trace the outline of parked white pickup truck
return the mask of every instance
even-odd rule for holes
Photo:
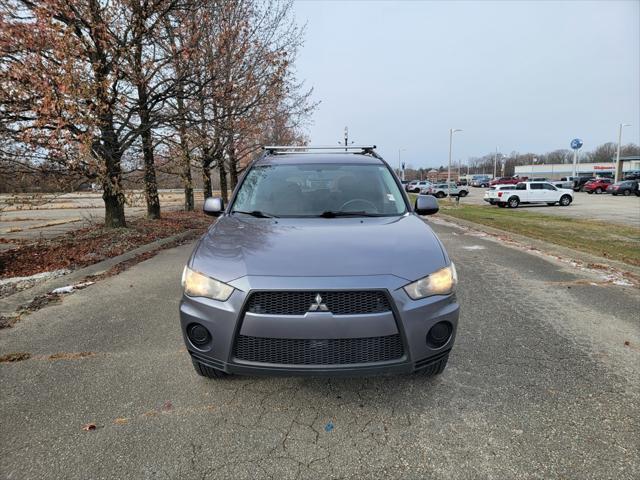
[[[514,190],[516,187],[516,185],[508,184],[502,185],[496,185],[491,187],[486,190],[484,196],[484,200],[492,205],[495,205],[498,198],[498,192],[505,190]]]
[[[498,191],[495,203],[500,207],[517,208],[520,204],[543,203],[550,205],[558,204],[561,206],[569,206],[573,200],[573,190],[567,189],[560,189],[547,182],[522,182],[517,184],[515,189],[509,190]]]

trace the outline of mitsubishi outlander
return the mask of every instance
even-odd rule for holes
[[[413,207],[395,174],[372,146],[331,149],[307,147],[265,147],[265,153],[248,167],[227,206],[220,198],[206,198],[204,212],[218,219],[196,245],[182,275],[183,294],[179,309],[182,333],[197,374],[217,379],[230,374],[309,375],[351,376],[419,372],[432,376],[444,371],[455,337],[459,313],[455,291],[457,280],[456,270],[439,239],[420,216],[438,212],[437,200],[431,195],[419,195]]]

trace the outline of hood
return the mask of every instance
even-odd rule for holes
[[[229,282],[244,276],[279,276],[296,277],[375,275],[395,275],[411,282],[447,265],[448,259],[439,241],[429,226],[416,215],[408,214],[400,217],[273,219],[264,219],[235,216],[223,216],[209,230],[200,241],[190,261],[190,267],[200,272],[224,282]]]

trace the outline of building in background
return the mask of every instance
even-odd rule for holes
[[[573,163],[564,163],[562,164],[533,164],[529,165],[515,166],[515,175],[519,176],[534,177],[546,177],[552,179],[558,179],[562,177],[567,177],[573,174]],[[613,177],[615,173],[615,158],[611,162],[589,163],[578,163],[576,167],[577,176],[600,176]],[[629,156],[625,157],[621,157],[623,175],[632,171],[640,171],[640,156]]]

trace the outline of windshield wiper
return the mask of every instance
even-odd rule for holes
[[[249,211],[233,210],[232,213],[239,213],[254,216],[252,217],[263,218],[279,218],[275,215],[274,215],[257,210]]]
[[[382,216],[379,214],[368,213],[365,211],[332,211],[328,210],[317,216],[325,218],[348,217],[375,217]]]

